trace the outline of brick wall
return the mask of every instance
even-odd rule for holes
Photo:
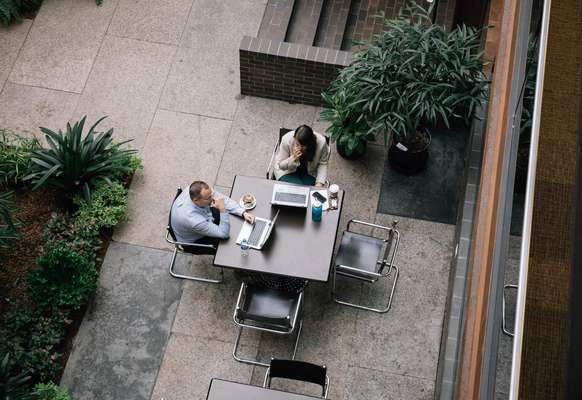
[[[337,75],[340,69],[350,64],[352,57],[352,52],[301,45],[245,36],[241,42],[240,49],[240,78],[241,94],[281,100],[291,102],[318,106],[323,105],[321,98],[321,92],[326,90],[331,82]]]

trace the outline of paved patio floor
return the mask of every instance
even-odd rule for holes
[[[236,331],[231,319],[239,284],[229,271],[225,284],[217,286],[177,281],[166,273],[171,254],[163,238],[169,204],[178,184],[185,186],[195,179],[207,180],[228,193],[235,174],[262,176],[280,126],[293,128],[305,122],[324,132],[326,126],[318,119],[320,108],[239,96],[238,44],[243,35],[256,35],[267,0],[178,0],[155,2],[143,0],[104,0],[103,7],[96,7],[93,0],[46,0],[36,18],[0,32],[0,127],[37,135],[39,126],[64,129],[66,122],[88,115],[89,122],[108,114],[103,127],[114,127],[118,139],[133,138],[146,166],[131,182],[129,221],[117,229],[103,265],[99,289],[81,327],[61,383],[70,389],[74,399],[152,399],[181,400],[204,399],[212,377],[261,384],[265,369],[236,363],[230,354]],[[398,262],[401,273],[392,310],[383,316],[339,306],[330,300],[329,285],[313,284],[307,288],[304,327],[297,358],[323,364],[329,367],[332,399],[429,399],[433,397],[454,231],[454,226],[399,217],[402,239]],[[346,161],[333,152],[328,177],[347,191],[340,232],[351,217],[388,224],[394,217],[376,212],[386,152],[382,146],[371,145],[364,160]],[[243,353],[268,358],[272,353],[286,355],[291,342],[264,335],[243,335]],[[197,268],[213,274],[212,258],[183,256],[179,261],[182,268]],[[356,286],[350,294],[374,301],[381,297],[380,289]]]

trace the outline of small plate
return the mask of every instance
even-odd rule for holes
[[[255,208],[256,206],[257,201],[255,197],[253,204],[247,206],[247,205],[244,204],[242,197],[241,197],[239,201],[239,205],[245,209],[246,210],[251,210]]]

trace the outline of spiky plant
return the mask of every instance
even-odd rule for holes
[[[31,377],[25,372],[15,375],[11,373],[11,366],[9,361],[10,356],[7,352],[0,362],[0,399],[5,400],[31,400],[35,398],[33,394],[31,394],[29,384]]]
[[[49,148],[44,148],[33,152],[31,159],[33,165],[31,174],[24,178],[34,183],[33,190],[45,185],[64,189],[67,194],[80,194],[89,202],[91,190],[100,182],[104,181],[111,184],[111,177],[123,173],[131,173],[131,167],[125,162],[129,155],[136,153],[136,150],[119,147],[131,141],[129,140],[119,143],[113,142],[113,128],[104,133],[95,132],[95,128],[105,117],[98,120],[83,138],[83,130],[86,116],[72,126],[68,123],[64,133],[60,130],[56,133],[41,126],[41,130],[45,135]]]

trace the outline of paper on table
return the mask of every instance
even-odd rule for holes
[[[326,198],[326,201],[322,203],[322,210],[325,211],[329,208],[329,197],[328,190],[324,188],[325,189],[311,189],[310,194],[311,204],[310,202],[311,207],[313,203],[316,199],[313,196],[314,191],[319,193]]]

